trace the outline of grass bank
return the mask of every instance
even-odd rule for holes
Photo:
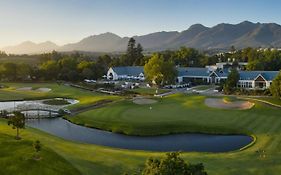
[[[185,152],[181,155],[184,159],[192,163],[203,162],[209,174],[230,175],[244,174],[251,175],[279,175],[281,170],[281,124],[280,109],[273,108],[257,103],[252,109],[242,111],[217,109],[207,107],[204,103],[205,96],[201,96],[176,94],[164,98],[157,103],[146,105],[138,105],[129,100],[118,101],[105,107],[84,112],[72,119],[85,124],[96,125],[118,131],[125,131],[129,134],[137,133],[141,134],[152,133],[156,134],[168,132],[190,132],[194,131],[199,132],[219,132],[219,133],[236,131],[240,133],[250,133],[256,136],[256,140],[255,144],[242,151],[237,151],[225,153],[207,153]],[[29,128],[25,129],[20,133],[24,140],[18,141],[14,140],[15,131],[11,127],[7,125],[7,121],[0,119],[0,174],[56,174],[111,175],[122,174],[125,172],[132,174],[138,172],[144,165],[145,160],[149,157],[161,157],[165,153],[126,150],[73,142],[64,140],[50,135],[35,129]],[[96,99],[109,97],[93,93],[83,91],[73,88],[51,84],[42,85],[38,85],[42,87],[47,86],[53,90],[48,93],[56,93],[54,94],[32,95],[33,92],[17,92],[11,88],[11,92],[19,93],[23,97],[42,98],[53,95],[72,98],[77,95],[81,99],[85,98],[84,105]],[[43,143],[42,160],[34,163],[29,157],[33,152],[31,144],[38,139]],[[0,94],[9,100],[8,89],[2,89]],[[10,88],[29,86],[25,84],[11,84]]]
[[[223,134],[239,134],[243,133],[248,134],[252,134],[252,131],[245,127],[233,127],[232,121],[240,116],[247,116],[258,115],[257,111],[262,109],[261,105],[252,110],[247,110],[243,111],[239,110],[226,110],[207,107],[204,102],[206,97],[202,96],[190,95],[176,94],[159,99],[157,103],[142,105],[134,104],[131,99],[117,102],[101,108],[84,112],[74,117],[69,117],[68,120],[77,124],[120,133],[124,133],[130,135],[156,135],[176,133],[193,132]],[[273,114],[276,111],[272,111]]]

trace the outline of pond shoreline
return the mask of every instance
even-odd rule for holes
[[[68,140],[85,143],[124,149],[134,150],[157,151],[163,152],[170,151],[204,152],[213,152],[217,153],[222,152],[227,152],[238,151],[243,148],[247,148],[254,144],[255,140],[253,136],[233,134],[235,135],[217,134],[188,133],[180,134],[176,134],[153,136],[131,136],[87,127],[74,124],[62,118],[57,118],[55,119],[46,119],[38,121],[30,121],[28,125],[29,127],[36,128],[61,138]],[[55,126],[59,126],[59,128]]]
[[[113,133],[120,134],[128,136],[137,136],[141,137],[158,136],[163,136],[177,134],[196,134],[217,135],[227,135],[232,136],[239,135],[252,136],[252,134],[241,132],[237,132],[233,131],[233,132],[229,130],[229,131],[214,132],[206,131],[182,131],[176,132],[172,131],[163,133],[153,134],[128,134],[125,132],[120,131],[116,131],[109,129],[100,128],[88,125],[87,125],[80,123],[71,121],[70,117],[68,117],[64,116],[63,119],[73,124],[91,129],[95,129],[103,131],[111,132]]]

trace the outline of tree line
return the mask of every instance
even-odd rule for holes
[[[230,49],[233,51],[227,53],[219,54],[215,55],[218,59],[218,61],[228,61],[229,57],[231,59],[235,59],[235,61],[244,62],[248,62],[248,64],[246,67],[247,70],[274,71],[279,71],[281,68],[281,50],[273,49],[269,49],[253,48],[249,47],[240,50],[236,50],[235,48]]]
[[[235,50],[235,48],[231,48],[231,52],[222,53],[222,54],[209,55],[205,52],[201,52],[193,48],[182,47],[177,50],[170,50],[162,51],[152,54],[143,55],[143,47],[132,38],[128,42],[127,50],[124,54],[110,55],[109,54],[94,56],[87,54],[75,52],[76,53],[61,53],[55,52],[36,55],[40,61],[40,63],[35,65],[23,63],[16,63],[8,62],[0,63],[0,79],[7,81],[41,80],[55,80],[78,81],[85,79],[99,79],[106,73],[109,67],[116,66],[145,66],[145,69],[150,80],[152,80],[162,84],[170,82],[176,74],[174,67],[176,66],[189,67],[202,67],[220,62],[226,62],[232,60],[243,62],[248,62],[246,69],[249,70],[281,70],[281,51],[268,49],[264,50],[253,48],[247,48],[240,50]],[[0,58],[9,57],[5,52],[0,52]],[[155,63],[158,70],[151,70],[151,67],[156,67],[152,65]]]
[[[148,158],[143,169],[138,172],[132,174],[134,175],[206,175],[208,174],[205,169],[204,165],[201,163],[193,164],[189,162],[187,162],[181,157],[179,152],[171,152],[169,153],[165,153],[167,154],[163,157],[159,159],[160,158]],[[124,173],[124,175],[129,175],[129,173]]]

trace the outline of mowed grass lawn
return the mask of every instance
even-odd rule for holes
[[[266,101],[270,103],[271,103],[281,106],[281,99],[279,99],[271,97],[261,97],[257,98],[252,98],[255,99]]]
[[[193,96],[180,94],[176,94],[165,98],[154,104],[144,105],[139,105],[135,104],[130,100],[126,100],[114,103],[106,107],[82,113],[74,118],[69,119],[75,123],[83,124],[102,129],[134,135],[154,135],[181,132],[227,133],[237,133],[254,134],[257,138],[256,143],[251,147],[243,151],[239,152],[216,154],[218,157],[208,157],[215,154],[198,153],[195,154],[185,153],[187,159],[204,162],[211,174],[278,174],[281,169],[281,110],[262,105],[258,102],[251,110],[227,110],[211,108],[205,106],[204,101],[206,97],[202,96]],[[258,151],[265,150],[265,157],[261,158]]]
[[[26,139],[20,140],[15,140],[14,137],[3,132],[0,133],[0,167],[1,165],[0,173],[1,175],[10,174],[48,174],[57,175],[64,174],[64,172],[69,172],[66,174],[79,174],[79,171],[71,164],[66,160],[48,147],[43,147],[42,151],[40,152],[41,160],[35,160],[34,157],[35,152],[32,146],[34,141]],[[6,127],[1,122],[1,132]]]
[[[8,126],[5,120],[0,120],[0,135],[1,139],[10,143],[6,143],[0,144],[0,156],[1,174],[53,174],[60,173],[61,168],[64,174],[111,175],[122,174],[125,172],[132,174],[143,168],[145,160],[149,157],[162,157],[164,153],[125,150],[86,144],[75,143],[61,139],[31,128],[27,128],[21,132],[23,140],[19,141],[12,140],[15,134],[15,130]],[[238,115],[224,116],[218,114],[216,118],[212,115],[208,115],[206,111],[204,116],[199,116],[195,113],[186,116],[188,118],[180,121],[185,122],[190,121],[194,123],[202,124],[202,127],[197,127],[198,131],[206,131],[209,122],[211,127],[216,126],[227,125],[223,128],[228,128],[246,130],[253,132],[257,137],[257,142],[251,147],[242,151],[236,151],[225,153],[204,153],[186,152],[182,153],[182,157],[189,162],[196,163],[203,162],[209,174],[228,175],[246,174],[257,175],[279,175],[281,168],[281,127],[280,110],[271,109],[257,104],[255,108],[246,112],[246,114],[236,113]],[[186,96],[176,95],[174,100],[186,101],[182,105],[191,110],[203,107],[201,103],[204,97],[198,96]],[[42,161],[31,163],[30,156],[32,153],[32,141],[38,139],[43,143]],[[180,118],[173,115],[168,120],[167,115],[162,121],[169,121],[173,123],[173,119]],[[226,114],[228,111],[209,109],[204,106],[203,110],[222,112]],[[265,150],[265,157],[261,157],[257,150]],[[217,131],[225,131],[228,129],[222,129],[218,127]],[[18,144],[18,147],[9,147],[9,144],[15,145]],[[50,163],[46,165],[45,159]],[[192,101],[194,101],[195,105],[191,105]],[[185,131],[189,131],[188,126]],[[27,153],[22,150],[28,150]],[[170,131],[170,128],[165,129]],[[120,105],[118,103],[113,105]]]
[[[242,151],[236,151],[225,153],[202,153],[186,152],[181,154],[184,159],[193,163],[203,162],[209,174],[228,175],[246,174],[257,175],[279,175],[281,171],[281,119],[280,110],[271,108],[257,103],[253,109],[244,111],[213,109],[205,106],[204,102],[205,96],[193,96],[178,94],[163,98],[159,103],[144,105],[136,105],[130,100],[117,101],[105,107],[82,113],[78,116],[70,119],[82,124],[85,123],[92,126],[122,132],[129,134],[162,134],[176,132],[185,132],[242,133],[253,134],[257,136],[257,142],[251,147]],[[23,139],[19,141],[14,140],[15,130],[8,126],[6,120],[0,119],[0,174],[66,174],[84,174],[111,175],[122,174],[125,172],[132,174],[139,171],[144,165],[145,160],[149,157],[159,157],[164,155],[164,153],[116,149],[107,147],[71,142],[50,135],[35,129],[27,128],[21,132]],[[42,160],[36,162],[29,157],[33,154],[32,146],[32,142],[38,139],[43,143]],[[70,92],[79,94],[80,90],[68,89],[63,86],[63,89],[54,91],[55,92],[71,96]],[[265,156],[261,157],[257,151],[265,149]],[[58,86],[49,84],[51,86]]]
[[[71,98],[79,100],[79,103],[72,106],[68,108],[77,108],[83,106],[90,105],[98,101],[106,99],[116,100],[120,98],[121,97],[115,96],[111,96],[99,93],[87,91],[88,90],[83,90],[61,84],[53,83],[0,83],[0,85],[5,85],[6,87],[0,89],[0,101],[13,100],[21,100],[44,99],[49,98],[60,97]],[[48,92],[39,92],[35,90],[39,88],[48,88],[52,90]],[[33,90],[18,90],[18,88],[23,88],[25,87],[32,87]]]
[[[257,103],[255,107],[249,110],[231,110],[211,108],[206,106],[204,102],[206,97],[205,96],[191,95],[175,94],[162,98],[154,98],[159,102],[152,104],[140,105],[136,104],[131,100],[125,100],[116,102],[105,107],[89,111],[82,113],[77,116],[68,118],[73,122],[79,124],[112,131],[116,132],[120,132],[131,135],[154,135],[185,132],[196,132],[219,133],[244,133],[251,134],[255,131],[247,125],[249,122],[249,125],[254,123],[259,119],[266,117],[267,121],[270,119],[281,120],[280,110],[262,106],[261,104]]]
[[[152,95],[156,94],[156,92],[157,88],[135,88],[137,89],[132,89],[128,91],[134,92],[141,95]],[[158,94],[160,94],[170,92],[170,90],[166,89],[158,89]]]
[[[95,174],[100,175],[110,175],[121,174],[124,172],[136,172],[139,166],[143,166],[143,161],[145,161],[146,157],[150,155],[149,153],[113,149],[92,145],[76,143],[64,140],[47,134],[35,129],[27,128],[21,131],[22,140],[14,140],[15,132],[11,127],[7,125],[7,121],[0,118],[0,175],[9,175],[13,174],[20,175],[65,175],[63,174],[77,175],[82,174],[91,175]],[[42,143],[41,160],[37,161],[32,158],[34,151],[32,145],[35,140],[39,140]]]

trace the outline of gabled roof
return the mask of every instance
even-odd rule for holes
[[[266,79],[263,76],[262,74],[260,74],[254,79],[254,81],[266,81]],[[260,78],[262,78],[260,79]],[[262,80],[261,80],[262,79]]]
[[[178,76],[184,76],[193,77],[191,76],[198,77],[204,77],[202,76],[206,77],[209,76],[210,72],[209,73],[208,68],[204,68],[192,67],[179,67],[177,68],[178,72]]]
[[[223,68],[225,69],[222,69],[218,70],[220,69],[215,70],[215,73],[220,77],[228,77],[229,71],[229,69],[227,68]]]
[[[240,76],[240,80],[254,80],[260,75],[266,79],[267,81],[271,81],[278,75],[279,71],[241,71],[239,72]]]
[[[212,71],[209,75],[210,78],[213,74],[214,75],[217,77],[219,77],[218,73],[217,75],[218,72],[214,71]]]
[[[272,81],[274,79],[276,79],[274,78],[278,75],[279,71],[265,71],[267,72],[263,72],[261,75],[268,81]]]
[[[112,67],[113,71],[118,75],[122,75],[137,76],[144,72],[144,70],[143,66],[123,66],[121,67]]]

